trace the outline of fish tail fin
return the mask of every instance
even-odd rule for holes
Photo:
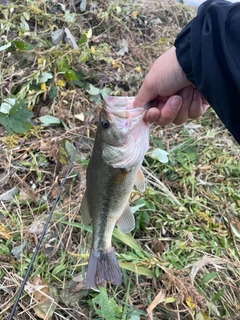
[[[111,251],[107,252],[96,252],[92,250],[89,259],[86,280],[86,288],[88,289],[100,283],[105,280],[109,281],[117,285],[120,285],[122,281],[122,275],[115,253],[113,249]]]

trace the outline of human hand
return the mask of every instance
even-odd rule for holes
[[[146,77],[140,90],[134,101],[134,107],[139,107],[151,102],[151,108],[146,112],[145,120],[149,122],[155,122],[160,125],[166,125],[172,123],[179,125],[187,121],[188,118],[195,119],[203,115],[209,106],[208,102],[204,98],[198,90],[194,88],[187,78],[178,62],[175,51],[175,47],[174,46],[156,60]]]

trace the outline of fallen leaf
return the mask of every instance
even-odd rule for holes
[[[20,258],[20,256],[27,244],[27,240],[25,239],[24,239],[21,245],[17,246],[12,248],[11,252],[12,256],[14,256],[18,261]]]
[[[87,37],[89,40],[92,36],[92,29],[90,28],[87,33]]]
[[[31,201],[36,202],[37,200],[36,194],[35,193],[32,189],[28,188],[29,189],[22,189],[20,190],[19,199],[21,201]]]
[[[59,192],[60,188],[61,187],[53,187],[51,191],[51,195],[54,200],[57,196]]]
[[[18,187],[13,187],[13,188],[5,192],[0,195],[0,201],[9,201],[13,199],[14,195],[18,193]]]
[[[0,174],[0,185],[2,185],[6,184],[9,180],[10,176],[9,177],[9,173],[8,173],[4,171],[4,172]]]
[[[88,0],[81,0],[80,7],[81,12],[85,12],[86,11],[87,1]]]
[[[43,116],[48,114],[49,110],[49,107],[45,106],[44,106],[40,108],[39,112],[39,116]]]
[[[63,41],[64,35],[65,33],[63,29],[58,29],[54,31],[51,34],[52,42],[53,46],[55,46],[59,44],[60,44],[61,41]]]
[[[79,280],[80,281],[75,281],[74,279],[68,282],[63,290],[61,290],[60,295],[61,300],[68,306],[73,306],[77,303],[82,300],[82,298],[88,294],[89,290],[87,290],[85,284],[85,279],[84,281],[82,275]]]
[[[126,53],[128,53],[128,44],[127,40],[123,38],[124,39],[118,40],[117,45],[119,48],[119,49],[116,54],[116,55],[121,56],[122,56]]]
[[[42,125],[47,127],[48,126],[57,126],[61,124],[61,121],[56,117],[50,115],[47,115],[39,117],[40,122],[41,120]]]
[[[10,234],[9,233],[4,226],[0,223],[0,238],[3,239],[7,240],[11,238]]]
[[[65,42],[69,44],[73,49],[78,50],[79,50],[79,48],[73,36],[68,28],[65,28],[64,30],[65,34],[64,38]]]
[[[42,91],[47,91],[46,83],[44,82],[43,81],[40,85]]]
[[[196,305],[192,303],[192,299],[191,296],[188,296],[186,299],[186,303],[188,307],[192,310],[193,308],[194,310],[196,306],[194,306]]]
[[[84,121],[85,118],[84,113],[79,113],[81,114],[77,114],[76,113],[75,118],[81,121]]]
[[[141,72],[141,67],[139,66],[135,68],[135,71],[140,72]]]
[[[113,59],[111,60],[112,66],[112,67],[117,69],[118,67],[119,69],[119,64]]]
[[[133,12],[132,12],[131,16],[132,14],[132,17],[136,18],[138,14],[139,13],[135,11]]]
[[[42,232],[46,222],[45,220],[41,219],[42,220],[37,220],[32,223],[28,229],[28,232],[32,234],[40,235]]]
[[[49,158],[54,161],[57,162],[59,161],[58,146],[56,141],[54,140],[46,140],[48,141],[41,140],[40,151],[44,154],[45,154],[47,158]]]
[[[34,310],[37,316],[42,319],[47,320],[51,320],[54,313],[55,312],[58,301],[59,300],[56,288],[52,287],[50,287],[41,279],[40,275],[37,275],[32,281],[25,286],[25,290],[30,293],[33,293],[33,296],[36,303],[33,307]]]
[[[57,81],[57,85],[60,87],[64,87],[66,84],[63,80],[60,79]]]
[[[211,319],[205,312],[201,311],[196,314],[196,318],[194,319],[199,320],[211,320]]]
[[[163,253],[165,248],[163,241],[158,240],[157,238],[153,238],[152,241],[152,249],[154,253]]]
[[[151,314],[153,310],[154,310],[156,306],[164,301],[166,294],[166,293],[162,288],[157,295],[148,307],[147,310],[148,314]]]

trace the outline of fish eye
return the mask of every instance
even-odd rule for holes
[[[104,119],[102,120],[101,121],[102,128],[106,129],[109,128],[110,124],[108,120]]]

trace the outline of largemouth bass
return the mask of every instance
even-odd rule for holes
[[[92,155],[87,168],[86,189],[80,208],[83,223],[88,224],[92,220],[93,233],[92,240],[92,248],[89,259],[86,280],[86,288],[89,288],[106,280],[118,285],[122,283],[122,274],[115,254],[111,244],[113,230],[116,224],[122,233],[127,233],[134,229],[135,225],[135,220],[130,208],[128,201],[134,185],[134,183],[139,190],[143,191],[145,187],[143,174],[140,169],[143,158],[149,147],[149,124],[144,120],[144,116],[147,109],[146,107],[138,108],[133,108],[134,97],[105,97],[106,106],[101,110]]]

